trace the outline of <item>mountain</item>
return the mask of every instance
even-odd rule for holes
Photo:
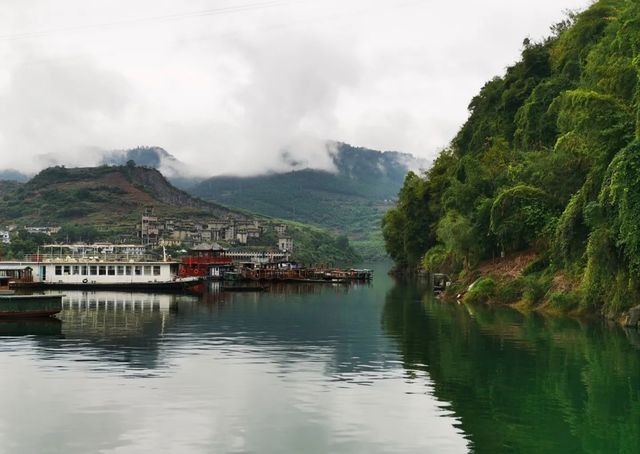
[[[640,2],[627,0],[599,0],[579,14],[570,14],[565,20],[553,26],[551,36],[539,42],[524,40],[521,60],[507,69],[505,75],[489,80],[469,105],[470,116],[446,150],[440,154],[426,176],[410,174],[401,190],[397,206],[385,215],[384,232],[387,249],[399,267],[411,269],[421,265],[430,270],[446,270],[465,284],[495,266],[465,297],[469,301],[493,301],[514,302],[551,312],[597,312],[614,318],[640,302],[640,118],[637,114],[640,100]],[[631,316],[623,323],[637,324]]]
[[[16,170],[8,169],[0,170],[0,181],[8,181],[25,182],[30,178],[26,175]]]
[[[189,189],[192,194],[224,205],[237,207],[264,215],[310,223],[328,228],[335,232],[347,235],[356,249],[369,259],[378,257],[384,254],[379,223],[382,215],[390,206],[402,184],[409,169],[426,168],[429,164],[410,155],[396,152],[381,152],[340,143],[335,145],[335,150],[331,155],[336,172],[308,169],[250,177],[219,176],[207,179]]]
[[[172,186],[158,170],[150,168],[130,166],[108,166],[85,168],[76,168],[54,167],[46,169],[24,184],[14,184],[5,192],[0,202],[0,221],[4,222],[37,224],[41,225],[69,223],[94,224],[107,224],[121,222],[130,223],[133,219],[138,219],[145,206],[153,206],[158,214],[205,216],[242,216],[228,209],[196,198]]]
[[[189,231],[199,221],[203,223],[216,219],[259,220],[263,230],[259,238],[251,240],[250,247],[273,248],[277,245],[278,238],[275,225],[287,224],[287,234],[293,238],[295,258],[305,263],[328,263],[348,265],[355,265],[361,259],[345,238],[337,237],[322,229],[302,224],[262,218],[199,199],[171,185],[157,169],[129,164],[122,166],[107,166],[84,168],[53,167],[44,170],[26,183],[10,181],[0,181],[0,225],[13,224],[20,226],[63,226],[57,239],[69,237],[96,240],[117,240],[133,236],[144,209],[152,206],[158,219],[173,218],[173,227],[181,227]],[[6,253],[17,258],[35,251],[36,243],[48,242],[52,239],[43,235],[35,237],[18,232]],[[0,256],[4,252],[0,244]]]

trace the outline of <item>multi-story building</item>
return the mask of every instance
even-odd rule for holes
[[[284,237],[278,239],[278,248],[280,251],[287,252],[292,252],[293,250],[293,239],[290,237]]]
[[[55,234],[59,232],[61,228],[60,226],[28,226],[24,228],[27,232],[34,234],[42,234],[51,235]]]

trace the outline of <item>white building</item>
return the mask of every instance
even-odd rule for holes
[[[10,244],[11,240],[9,231],[4,230],[0,230],[0,242],[4,243],[5,244]]]
[[[293,251],[293,239],[290,237],[284,237],[278,239],[278,249],[281,251],[285,251],[289,252]]]

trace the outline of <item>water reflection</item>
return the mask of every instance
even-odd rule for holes
[[[0,337],[40,336],[60,336],[61,334],[62,322],[56,318],[36,318],[32,319],[0,319]]]
[[[386,452],[464,452],[467,444],[447,403],[433,398],[433,385],[427,373],[418,371],[410,377],[403,367],[397,347],[381,329],[380,318],[388,283],[383,277],[374,287],[314,286],[309,293],[299,286],[257,294],[239,294],[211,291],[201,297],[169,295],[67,293],[62,314],[62,335],[58,338],[38,337],[12,338],[0,348],[0,369],[12,372],[0,375],[0,446],[16,452],[252,452],[267,453]],[[39,433],[27,429],[36,425]]]
[[[640,435],[640,340],[637,332],[567,319],[551,319],[504,309],[443,303],[431,298],[426,284],[392,281],[379,271],[373,286],[277,286],[270,293],[224,293],[214,284],[197,295],[169,295],[67,292],[59,321],[7,325],[0,346],[0,449],[10,452],[249,452],[362,453],[464,452],[470,447],[477,452],[634,452]]]
[[[460,305],[440,302],[427,295],[416,285],[395,285],[388,293],[383,313],[383,328],[397,341],[402,353],[404,366],[411,371],[427,371],[434,383],[434,394],[439,400],[451,402],[451,408],[461,420],[461,426],[476,452],[637,452],[637,443],[640,438],[640,357],[637,347],[637,334],[599,323],[583,323],[570,319],[546,318],[536,314],[525,315],[510,309]]]

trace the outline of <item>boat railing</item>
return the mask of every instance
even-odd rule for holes
[[[111,253],[95,254],[81,254],[73,253],[63,254],[33,254],[25,256],[25,262],[37,262],[41,263],[54,262],[77,263],[93,262],[97,263],[104,262],[121,262],[125,263],[148,262],[154,262],[163,261],[159,257],[148,254],[141,255],[135,254],[115,254]]]

